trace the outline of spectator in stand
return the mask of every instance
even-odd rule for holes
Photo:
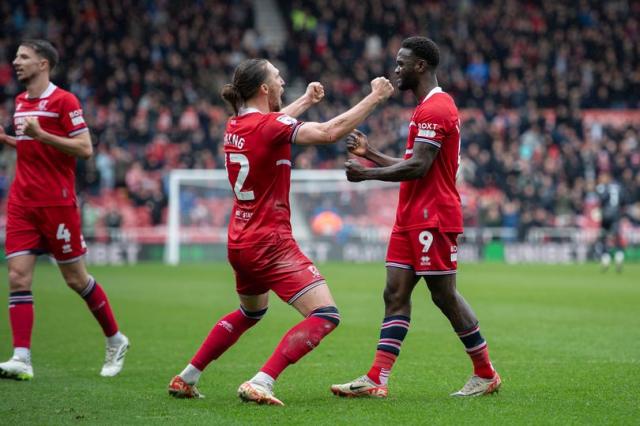
[[[255,24],[252,0],[205,0],[184,5],[176,2],[95,1],[73,2],[6,0],[0,6],[0,125],[8,129],[13,98],[20,89],[10,64],[20,37],[45,37],[65,52],[66,61],[52,80],[78,94],[98,148],[94,163],[79,166],[78,187],[80,198],[96,194],[108,198],[113,191],[126,187],[129,203],[147,209],[150,223],[162,223],[166,194],[151,183],[165,179],[173,168],[224,168],[219,152],[227,114],[217,94],[230,70],[245,57],[262,56],[278,64],[288,78],[291,96],[302,82],[320,80],[327,89],[325,104],[307,114],[310,121],[323,121],[361,96],[373,75],[392,74],[395,54],[404,35],[425,32],[443,48],[439,82],[456,100],[462,112],[462,176],[465,182],[465,223],[486,226],[485,219],[516,229],[526,229],[536,220],[552,226],[583,226],[589,222],[589,187],[606,171],[627,188],[637,188],[640,171],[639,127],[638,121],[612,125],[584,119],[586,109],[640,109],[640,20],[640,3],[627,0],[564,2],[516,2],[505,0],[482,2],[427,2],[370,0],[358,3],[341,0],[278,0],[288,33],[282,50],[270,49]],[[409,119],[411,98],[400,99],[377,113],[360,129],[377,137],[368,141],[383,153],[398,157],[407,136],[404,122]],[[346,154],[342,144],[294,152],[293,162],[297,168],[341,168]],[[11,153],[0,147],[0,199],[6,203],[2,187],[13,176]],[[635,211],[640,195],[632,190],[627,208]],[[139,203],[147,186],[157,201]],[[493,192],[490,206],[479,199]],[[534,210],[540,202],[546,214]]]

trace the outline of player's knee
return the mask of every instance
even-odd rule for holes
[[[445,308],[451,306],[455,304],[457,300],[457,292],[454,290],[452,291],[448,289],[439,289],[441,290],[431,292],[431,297],[434,304],[440,308]]]
[[[333,325],[329,332],[339,325],[341,318],[340,314],[336,306],[328,306],[326,307],[318,308],[311,312],[310,316],[313,316],[324,319]]]
[[[395,311],[404,309],[410,302],[410,295],[407,295],[397,289],[392,288],[387,286],[384,291],[383,295],[385,306],[388,311]]]
[[[90,279],[86,276],[82,274],[72,272],[68,272],[62,275],[68,287],[77,292],[78,293],[82,293],[86,288],[89,283]]]
[[[10,268],[8,273],[9,277],[9,290],[13,292],[18,291],[31,291],[32,272],[15,268]]]
[[[266,307],[260,310],[251,311],[245,308],[244,306],[240,305],[240,309],[243,315],[247,318],[253,320],[258,321],[263,318],[266,314],[268,309],[268,307]]]

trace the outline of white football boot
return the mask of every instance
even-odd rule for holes
[[[386,398],[388,395],[388,389],[387,385],[377,384],[366,375],[365,375],[344,384],[335,384],[330,387],[331,391],[334,395],[345,397],[367,397]]]
[[[112,377],[117,375],[123,368],[125,356],[129,347],[129,341],[126,336],[122,335],[122,339],[117,343],[113,345],[106,344],[105,362],[100,373],[101,376],[106,377]]]
[[[272,388],[265,384],[248,381],[239,386],[238,395],[243,402],[253,402],[260,404],[283,406],[285,404],[274,396]]]
[[[474,374],[460,390],[451,394],[450,396],[461,397],[469,397],[485,395],[497,393],[502,383],[501,379],[497,372],[496,372],[493,378],[487,379],[475,375]]]
[[[0,378],[11,379],[23,381],[30,380],[34,378],[33,368],[30,362],[27,362],[15,356],[6,362],[0,364]]]

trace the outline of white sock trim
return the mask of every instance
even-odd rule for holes
[[[31,352],[29,348],[20,347],[16,347],[15,349],[14,347],[14,352],[13,357],[17,358],[29,364],[31,363]]]
[[[112,336],[106,338],[107,340],[107,344],[110,346],[114,346],[120,344],[124,339],[124,335],[119,331]]]
[[[188,364],[186,367],[179,375],[187,384],[194,385],[197,383],[202,373],[202,371],[198,369],[194,366],[192,364]]]
[[[275,382],[275,379],[269,375],[261,371],[260,371],[249,381],[256,383],[265,384],[270,388],[272,388]]]

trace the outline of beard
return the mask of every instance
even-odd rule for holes
[[[16,73],[16,78],[18,82],[25,86],[29,84],[32,81],[39,75],[37,71],[29,73],[23,71],[21,76]]]
[[[409,77],[404,77],[406,78],[401,78],[399,83],[398,84],[398,89],[401,91],[411,90],[415,87],[417,82],[412,79]]]
[[[280,96],[274,95],[275,96],[270,96],[269,103],[269,108],[271,112],[279,112],[281,109],[282,105],[282,101]],[[274,92],[271,93],[275,93],[275,90]]]
[[[33,79],[34,75],[32,73],[31,75],[23,73],[21,76],[16,76],[17,79],[21,84],[26,85]]]

